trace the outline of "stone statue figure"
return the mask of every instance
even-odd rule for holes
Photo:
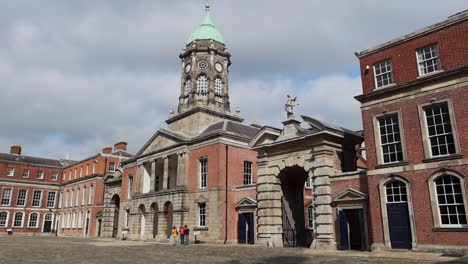
[[[294,98],[289,95],[287,95],[287,101],[285,105],[285,110],[287,113],[287,118],[289,119],[294,118],[294,112],[293,114],[294,109],[293,109],[297,104],[296,103],[297,97],[294,97]]]

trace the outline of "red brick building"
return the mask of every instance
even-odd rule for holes
[[[370,238],[373,250],[396,248],[419,250],[429,250],[451,248],[468,249],[468,204],[467,200],[468,182],[468,80],[468,10],[450,17],[446,20],[366,50],[356,54],[360,61],[363,94],[356,97],[362,104],[363,127],[368,161],[368,188],[371,225]]]
[[[101,236],[102,224],[102,218],[104,199],[104,179],[108,176],[122,173],[120,167],[122,161],[126,160],[133,156],[127,152],[127,143],[123,141],[119,141],[113,147],[106,147],[99,153],[64,168],[61,176],[62,180],[61,184],[58,216],[60,220],[59,233],[63,235],[67,235],[90,236],[97,237]]]
[[[15,233],[52,233],[56,228],[57,224],[56,220],[60,186],[60,176],[64,166],[68,165],[71,161],[49,159],[26,156],[22,155],[22,148],[18,145],[13,145],[9,154],[5,153],[0,153],[0,192],[1,196],[0,209],[0,233],[5,233],[8,229]]]

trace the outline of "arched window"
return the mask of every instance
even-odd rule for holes
[[[84,220],[83,216],[83,212],[80,212],[79,217],[78,224],[78,228],[82,228],[83,224],[83,220]]]
[[[0,212],[0,227],[5,227],[7,226],[8,218],[8,212]]]
[[[206,76],[204,75],[200,75],[197,79],[197,94],[198,98],[206,98],[208,93],[208,81]]]
[[[218,102],[222,102],[222,96],[223,86],[221,78],[219,78],[219,77],[215,79],[214,88],[215,86],[215,100]]]
[[[408,200],[406,185],[404,182],[398,180],[394,180],[386,184],[385,189],[386,187],[386,193],[387,203],[396,203],[407,202]]]
[[[189,95],[190,92],[192,88],[191,80],[189,79],[188,79],[185,84],[185,94],[188,95]]]
[[[452,175],[444,174],[434,180],[436,194],[440,220],[442,225],[467,225],[466,207],[464,199],[464,195],[462,189],[462,182],[459,177]]]
[[[14,216],[13,228],[14,227],[21,227],[23,226],[23,222],[24,214],[23,212],[16,212]]]
[[[38,224],[38,214],[36,213],[31,213],[29,217],[29,221],[28,226],[30,228],[36,228]]]

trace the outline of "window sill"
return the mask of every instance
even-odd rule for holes
[[[425,163],[441,161],[451,160],[463,158],[463,155],[459,154],[454,154],[445,156],[431,158],[425,159],[422,161]]]
[[[210,229],[207,227],[194,227],[193,230],[196,231],[207,231]]]
[[[468,227],[433,227],[432,230],[434,232],[468,232]]]
[[[375,168],[378,169],[394,167],[403,166],[410,164],[406,161],[402,161],[400,162],[391,163],[385,164],[381,164],[376,166]]]
[[[417,79],[421,79],[429,76],[434,75],[445,71],[442,69],[440,70],[439,70],[429,73],[421,75],[418,76]]]
[[[239,190],[248,189],[254,189],[256,188],[256,184],[255,183],[253,184],[247,184],[235,187],[235,189]]]
[[[377,87],[373,90],[380,90],[392,87],[397,85],[396,83],[392,83],[384,86]]]

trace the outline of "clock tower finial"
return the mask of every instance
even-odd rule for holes
[[[210,9],[210,1],[208,0],[206,0],[205,9],[206,13],[209,13]]]

